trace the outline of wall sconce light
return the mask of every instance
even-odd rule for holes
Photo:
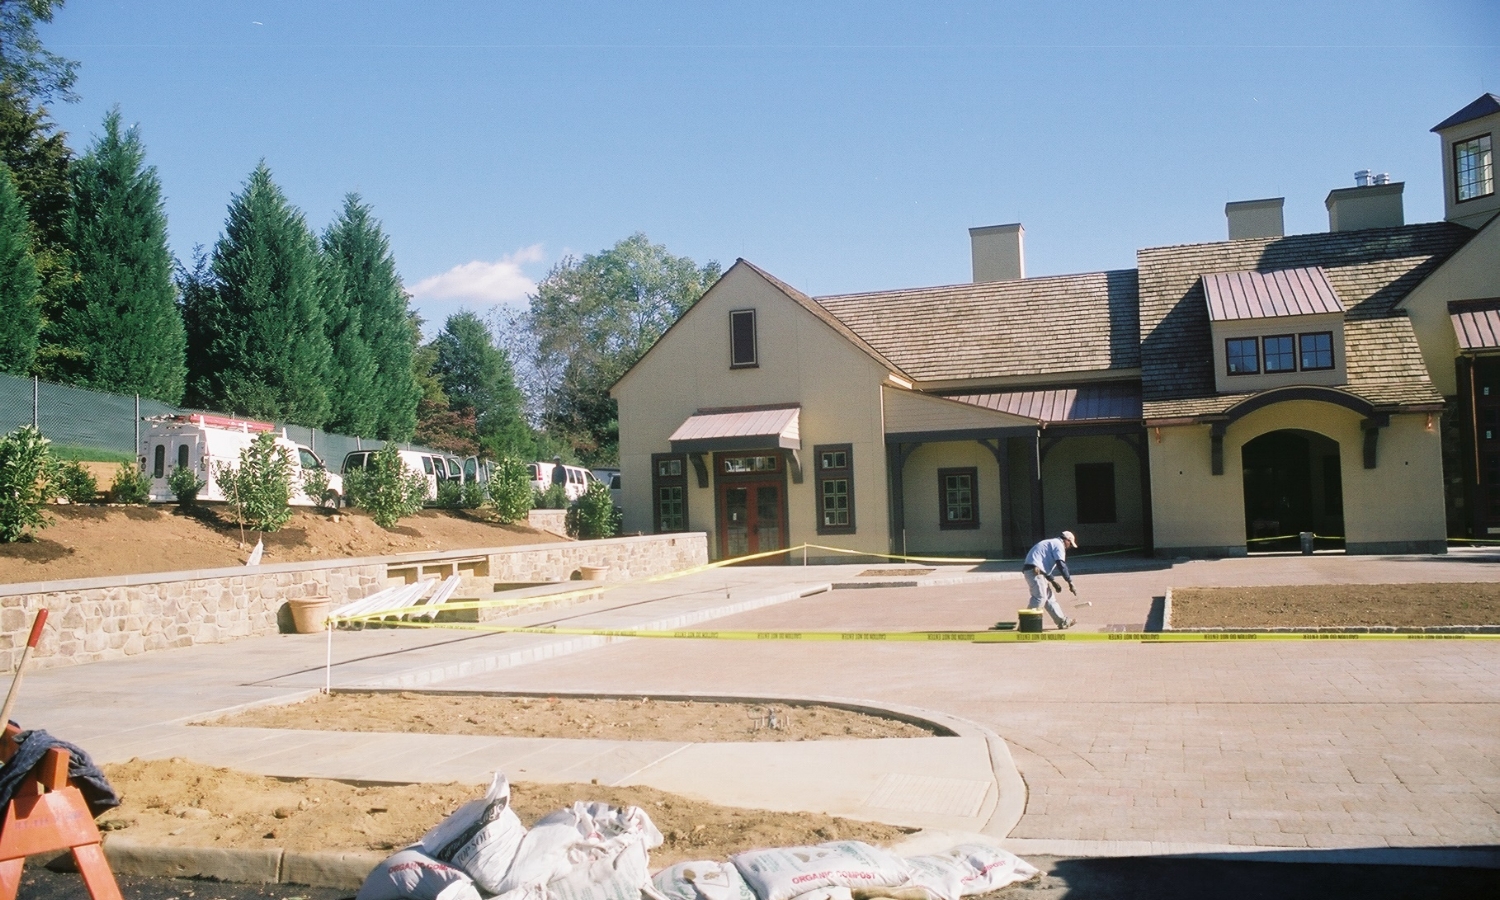
[[[1160,444],[1162,440],[1161,428],[1158,426],[1153,428],[1154,432],[1156,443]]]
[[[1426,422],[1425,429],[1430,432],[1434,430],[1434,416],[1430,411],[1426,417]]]

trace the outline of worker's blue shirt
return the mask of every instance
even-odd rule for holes
[[[1065,562],[1066,542],[1060,537],[1041,541],[1031,548],[1025,559],[1024,566],[1034,566],[1040,573],[1051,576],[1055,568],[1060,568],[1064,577],[1071,581],[1071,577]]]

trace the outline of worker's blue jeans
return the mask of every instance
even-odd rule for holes
[[[1064,626],[1067,620],[1058,601],[1056,596],[1048,582],[1041,573],[1033,569],[1025,569],[1023,573],[1030,591],[1030,599],[1028,605],[1028,609],[1044,608],[1058,627]]]

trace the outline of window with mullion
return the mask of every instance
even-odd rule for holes
[[[939,497],[940,529],[973,529],[979,527],[977,491],[977,467],[939,469],[937,473]]]
[[[854,505],[852,451],[852,444],[815,445],[813,457],[816,468],[819,534],[852,534],[856,532]]]
[[[1230,338],[1226,340],[1226,350],[1227,370],[1229,375],[1258,374],[1260,370],[1259,361],[1259,338],[1251,337],[1249,338]]]
[[[1487,134],[1465,141],[1457,142],[1453,145],[1456,200],[1462,202],[1494,194],[1493,166],[1491,136]]]
[[[653,498],[653,529],[655,533],[679,532],[688,530],[687,485],[685,460],[682,455],[666,454],[655,454],[652,458],[653,476],[652,480]]]
[[[1303,371],[1332,369],[1334,365],[1331,332],[1299,334],[1301,366]]]
[[[1263,341],[1264,369],[1266,373],[1296,372],[1296,355],[1294,351],[1294,339],[1292,335],[1267,336]]]

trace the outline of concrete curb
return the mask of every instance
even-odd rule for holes
[[[335,851],[317,852],[291,851],[280,848],[246,849],[192,847],[162,847],[138,843],[110,835],[104,841],[105,856],[115,874],[150,877],[202,878],[234,883],[259,884],[291,884],[352,890],[358,890],[367,876],[390,853],[378,851]],[[71,855],[64,853],[47,862],[48,868],[71,871],[74,867]]]

